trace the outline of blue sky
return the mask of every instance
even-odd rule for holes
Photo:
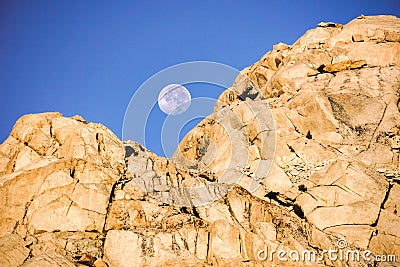
[[[291,44],[308,29],[313,28],[321,21],[330,21],[345,23],[359,15],[390,14],[400,16],[400,0],[366,1],[236,1],[46,1],[10,1],[0,0],[0,7],[0,143],[8,136],[16,120],[24,114],[58,110],[65,116],[82,115],[86,120],[104,124],[121,138],[125,111],[135,90],[152,75],[170,66],[188,61],[201,60],[220,62],[241,70],[256,61],[276,43],[281,42]],[[154,126],[148,147],[161,155],[159,136],[161,115],[155,119]],[[223,90],[214,87],[210,89],[202,88],[200,95],[214,97]],[[186,126],[181,136],[195,124]]]

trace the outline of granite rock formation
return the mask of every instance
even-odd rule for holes
[[[24,116],[17,121],[10,135],[0,147],[0,266],[236,266],[363,266],[386,265],[373,260],[376,255],[394,255],[400,260],[400,160],[400,19],[392,16],[361,16],[345,25],[328,22],[319,24],[317,28],[308,31],[292,45],[277,44],[256,63],[243,70],[233,85],[220,96],[214,112],[186,135],[173,157],[169,159],[157,156],[135,142],[123,143],[103,125],[85,122],[79,115],[68,119],[57,113],[47,113]],[[221,181],[227,171],[241,178],[237,184],[219,188],[222,198],[206,205],[173,205],[179,192],[170,188],[205,186]],[[338,240],[346,243],[346,249],[372,252],[371,261],[333,260],[322,252],[339,246]],[[261,259],[272,250],[294,251],[314,253],[319,260],[283,261],[276,256]],[[269,107],[274,125],[261,120]],[[227,131],[219,122],[231,125],[232,132]],[[244,162],[243,168],[233,168]],[[245,162],[241,159],[245,150]]]

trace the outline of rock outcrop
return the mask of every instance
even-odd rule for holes
[[[134,142],[122,143],[111,131],[99,124],[89,123],[79,116],[64,118],[58,113],[26,115],[18,120],[8,138],[0,147],[0,266],[194,266],[364,266],[377,264],[387,266],[377,258],[382,255],[400,257],[400,162],[400,19],[392,16],[360,16],[344,26],[336,23],[321,23],[290,46],[280,43],[253,65],[243,70],[233,85],[220,96],[214,112],[185,136],[173,157],[169,159],[157,156]],[[371,252],[371,260],[333,259],[323,252],[337,248]],[[208,204],[201,194],[196,198],[184,198],[182,188],[200,187],[206,188],[207,198],[215,200]],[[240,177],[236,184],[227,183],[232,177]],[[302,260],[301,253],[305,251],[311,256]],[[278,256],[278,251],[286,251],[285,255]],[[298,251],[300,260],[293,261]]]

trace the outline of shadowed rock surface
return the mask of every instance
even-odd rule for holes
[[[400,263],[384,263],[347,260],[332,260],[322,251],[337,247],[337,240],[347,241],[347,249],[370,250],[375,255],[394,255],[400,260],[400,178],[399,174],[400,130],[400,19],[392,16],[360,16],[344,26],[336,23],[320,23],[317,28],[308,31],[292,45],[277,44],[256,63],[245,69],[232,86],[221,95],[213,113],[186,135],[172,159],[160,157],[133,142],[123,143],[103,125],[86,122],[82,117],[63,118],[60,113],[46,113],[24,116],[17,121],[9,137],[0,147],[0,266],[303,266],[307,264],[313,266],[392,266]],[[275,254],[273,260],[262,261],[258,257],[264,249],[279,250],[315,253],[318,260],[280,262]],[[190,193],[190,188],[202,188],[201,194]],[[217,199],[208,205],[198,205],[208,200]]]

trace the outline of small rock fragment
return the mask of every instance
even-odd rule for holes
[[[278,43],[279,44],[276,44],[273,46],[273,50],[280,51],[286,50],[290,48],[287,44],[282,43]]]
[[[101,259],[97,259],[93,264],[94,267],[108,267],[107,263]]]
[[[320,22],[318,25],[318,27],[331,27],[338,28],[342,28],[343,26],[342,24],[338,24],[333,22]]]
[[[355,42],[363,42],[364,40],[364,38],[362,34],[353,34],[352,37],[352,41]]]
[[[348,60],[337,63],[328,65],[323,68],[324,71],[327,72],[331,73],[343,71],[345,70],[356,69],[360,68],[366,65],[368,63],[364,60],[357,60],[355,61],[351,60]]]

